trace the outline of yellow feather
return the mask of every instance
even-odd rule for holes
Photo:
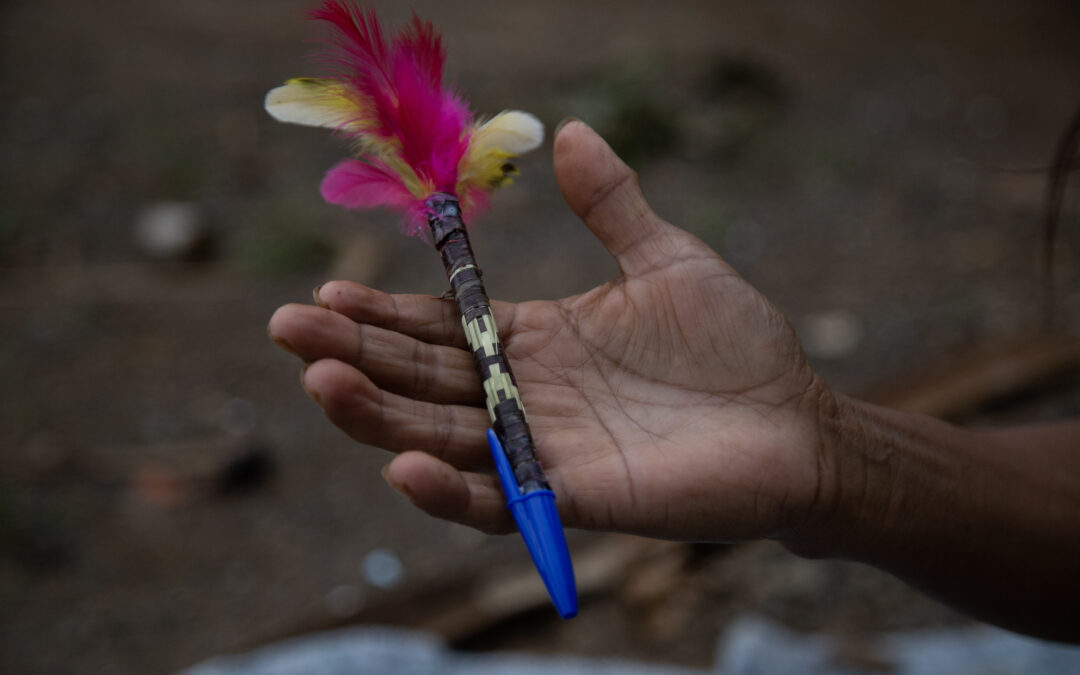
[[[279,121],[317,127],[325,127],[345,132],[353,136],[356,143],[356,154],[377,158],[402,177],[407,189],[420,199],[433,191],[400,156],[397,144],[392,140],[383,140],[364,133],[372,123],[364,101],[349,95],[343,84],[335,79],[294,78],[267,93],[265,107],[269,114]],[[505,111],[473,129],[469,146],[459,166],[458,194],[464,196],[470,186],[489,191],[509,184],[518,172],[509,160],[534,149],[542,143],[544,135],[543,125],[534,115],[520,111]]]
[[[418,199],[424,199],[434,191],[434,187],[428,183],[422,181],[413,169],[400,156],[397,152],[388,152],[379,157],[388,167],[399,175],[407,189]]]
[[[400,157],[398,145],[393,141],[385,141],[363,133],[371,124],[364,102],[350,97],[341,82],[331,79],[305,78],[294,78],[269,92],[266,97],[265,107],[269,114],[280,121],[318,127],[326,127],[352,134],[356,143],[355,154],[368,156],[376,158],[400,175],[407,189],[421,199],[432,191],[431,187],[424,184],[413,169]]]
[[[340,82],[329,79],[303,78],[295,78],[289,80],[283,85],[271,90],[266,96],[265,107],[268,113],[279,121],[304,125],[337,129],[348,128],[362,125],[363,114],[360,106],[346,95],[345,88]]]

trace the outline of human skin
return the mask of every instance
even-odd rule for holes
[[[636,176],[587,125],[574,120],[557,131],[554,150],[555,175],[568,204],[613,255],[621,273],[611,282],[565,300],[492,304],[499,332],[513,366],[537,447],[566,526],[693,541],[732,541],[773,537],[801,556],[850,558],[874,564],[977,616],[1017,629],[1059,639],[1080,640],[1080,627],[1069,625],[1080,587],[1080,424],[1068,423],[1035,429],[977,433],[924,417],[885,410],[836,394],[810,369],[790,322],[704,243],[653,214],[639,188]],[[495,533],[514,529],[491,466],[484,434],[491,421],[453,302],[426,296],[389,294],[340,280],[315,289],[316,306],[288,305],[276,311],[268,327],[271,339],[306,362],[302,384],[335,424],[359,442],[399,453],[383,472],[386,481],[427,513]]]

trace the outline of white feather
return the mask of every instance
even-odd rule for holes
[[[495,148],[502,150],[511,155],[518,156],[536,149],[544,140],[544,126],[534,115],[521,111],[504,111],[480,126],[473,135],[472,143],[479,153]]]

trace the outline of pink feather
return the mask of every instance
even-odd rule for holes
[[[366,162],[353,159],[347,159],[340,162],[328,171],[320,186],[320,193],[326,202],[352,209],[364,210],[379,207],[387,207],[404,214],[406,233],[412,236],[422,235],[425,218],[422,200],[418,200],[405,186],[399,175],[380,162]]]
[[[375,157],[361,157],[366,163],[348,159],[330,170],[322,184],[322,194],[329,202],[355,208],[387,206],[405,214],[409,233],[418,235],[417,214],[423,224],[422,203],[433,192],[455,192],[459,164],[467,149],[473,118],[464,100],[442,86],[442,73],[446,53],[431,23],[421,21],[417,16],[388,44],[373,10],[364,12],[336,0],[328,0],[321,8],[312,12],[312,18],[330,23],[335,31],[329,60],[342,72],[339,78],[356,104],[365,130],[352,135],[394,147],[403,161],[417,174],[425,194],[416,195],[400,176]],[[472,194],[458,196],[471,204],[469,210],[475,213],[488,200]]]

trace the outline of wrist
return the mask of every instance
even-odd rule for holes
[[[912,553],[908,546],[954,545],[970,533],[972,525],[995,516],[987,511],[988,500],[976,497],[977,493],[1005,494],[1009,473],[993,465],[987,445],[970,432],[929,417],[884,408],[835,393],[820,415],[818,496],[803,526],[782,541],[790,551],[805,557],[849,558],[872,564],[894,563]],[[990,478],[1006,482],[992,489],[982,483]]]
[[[1040,438],[1037,431],[1018,433],[964,430],[929,417],[886,409],[835,394],[821,406],[818,495],[801,526],[780,539],[791,552],[807,557],[830,557],[850,559],[876,566],[979,618],[1014,629],[1057,639],[1078,640],[1074,610],[1080,598],[1080,586],[1075,575],[1080,549],[1075,536],[1080,519],[1080,470],[1074,434],[1066,441],[1060,430]]]
[[[854,556],[853,543],[869,544],[868,538],[883,531],[883,523],[871,524],[870,520],[887,518],[892,497],[893,455],[886,444],[875,444],[871,411],[866,404],[827,389],[819,399],[817,427],[817,457],[818,473],[815,497],[801,524],[781,537],[781,542],[790,550],[800,556],[814,558]]]

